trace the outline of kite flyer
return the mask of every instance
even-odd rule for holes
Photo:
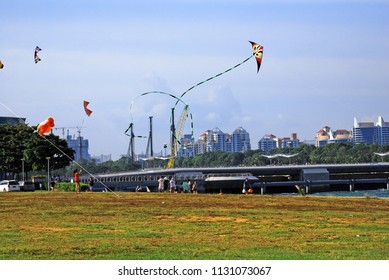
[[[73,171],[73,175],[75,184],[75,192],[78,193],[79,193],[80,187],[80,177],[81,169],[79,173],[78,169],[76,169]]]

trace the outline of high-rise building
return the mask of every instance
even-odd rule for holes
[[[228,133],[224,133],[224,151],[227,152],[232,152],[233,150],[233,140],[232,135]]]
[[[389,123],[384,121],[382,117],[380,116],[377,123],[371,122],[357,122],[357,118],[354,118],[353,133],[353,142],[357,144],[361,143],[370,144],[389,145]]]
[[[66,140],[69,148],[73,149],[75,152],[75,159],[76,161],[80,159],[89,160],[90,158],[89,151],[89,143],[88,139],[84,139],[81,135],[76,138],[72,137],[71,135],[67,135]]]
[[[206,143],[201,139],[197,139],[199,140],[195,141],[194,146],[194,155],[198,155],[206,153]]]
[[[271,134],[267,134],[261,138],[258,143],[258,149],[263,150],[261,151],[267,152],[269,151],[277,148],[277,139],[275,135]]]
[[[380,116],[376,125],[377,130],[376,131],[376,135],[377,143],[380,145],[389,145],[389,122],[385,122],[381,116]]]
[[[243,152],[251,149],[250,138],[249,133],[241,127],[238,127],[232,134],[224,133],[217,127],[211,130],[207,130],[202,134],[200,135],[199,140],[196,141],[194,145],[194,155],[201,154],[207,152],[214,151],[237,152]]]
[[[178,156],[181,157],[189,157],[194,156],[194,148],[191,134],[185,134],[180,140],[180,147],[177,153]]]
[[[300,142],[297,136],[297,133],[292,133],[290,137],[277,138],[277,147],[280,148],[289,148],[289,149],[298,147],[300,144]]]
[[[315,146],[317,147],[321,147],[327,144],[334,143],[338,143],[351,142],[352,140],[352,132],[348,130],[344,129],[340,129],[333,131],[332,131],[330,127],[326,126],[323,127],[323,128],[319,130],[316,134],[315,141]]]
[[[246,130],[241,127],[237,127],[232,134],[232,152],[242,152],[246,151],[251,150],[250,138],[249,134]]]
[[[207,151],[224,151],[225,149],[225,134],[217,127],[210,131],[209,135],[208,133],[207,142]]]

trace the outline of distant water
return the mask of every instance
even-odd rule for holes
[[[307,194],[306,196],[326,196],[347,197],[368,197],[375,198],[373,197],[380,198],[388,198],[389,200],[389,190],[385,189],[380,189],[376,190],[358,190],[353,192],[345,191],[339,191],[323,192],[319,192],[311,194]],[[280,195],[289,195],[298,196],[301,194],[295,193],[292,194],[288,193],[284,193]]]
[[[327,192],[315,193],[309,195],[311,196],[330,196],[351,197],[370,197],[385,198],[389,198],[389,190],[385,189],[380,189],[376,190],[360,190],[352,192],[346,191],[337,191]]]

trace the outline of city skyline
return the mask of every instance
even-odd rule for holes
[[[148,116],[153,116],[154,151],[163,150],[163,143],[170,143],[170,112],[176,100],[160,95],[147,96],[134,100],[140,94],[150,91],[162,91],[179,96],[193,85],[227,69],[242,61],[252,53],[251,40],[264,46],[262,64],[258,75],[254,59],[221,76],[198,87],[184,96],[183,101],[190,106],[195,134],[217,126],[228,132],[241,126],[254,135],[272,133],[283,137],[295,131],[301,140],[313,139],[316,131],[326,125],[339,128],[348,128],[352,118],[374,122],[378,116],[387,116],[389,60],[388,50],[389,44],[389,1],[374,0],[346,1],[341,0],[312,2],[303,0],[279,1],[202,1],[91,1],[5,0],[0,3],[2,14],[0,21],[0,59],[5,66],[0,71],[0,116],[24,117],[29,125],[36,125],[49,116],[54,117],[56,127],[75,127],[83,125],[81,135],[90,141],[90,154],[111,154],[114,160],[127,153],[129,138],[123,133],[133,121],[135,135],[147,135],[149,128]],[[144,151],[148,140],[137,139],[136,152]],[[84,100],[90,101],[89,107],[93,112],[90,117],[86,116],[82,105]],[[36,46],[43,50],[38,53],[41,61],[35,63],[33,54]],[[176,121],[182,111],[182,104],[177,104]],[[188,134],[191,129],[188,120],[183,133]],[[251,146],[256,148],[257,138],[251,137]],[[61,130],[55,130],[54,134],[61,135]]]

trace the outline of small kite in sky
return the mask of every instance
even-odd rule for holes
[[[0,59],[0,69],[3,69],[4,65]]]
[[[260,45],[254,42],[250,41],[250,42],[252,45],[253,51],[253,55],[255,56],[257,63],[257,73],[258,73],[260,68],[263,54],[263,46]]]
[[[38,52],[42,50],[43,49],[41,49],[37,46],[36,46],[34,54],[34,59],[36,64],[37,63],[40,61],[41,61],[41,60],[38,55]]]
[[[37,128],[38,132],[41,136],[45,133],[49,133],[54,125],[54,119],[52,117],[48,117],[47,119],[39,124]]]
[[[86,113],[88,116],[88,118],[91,114],[93,112],[89,109],[87,107],[90,102],[86,101],[83,102],[84,106],[84,109]]]

